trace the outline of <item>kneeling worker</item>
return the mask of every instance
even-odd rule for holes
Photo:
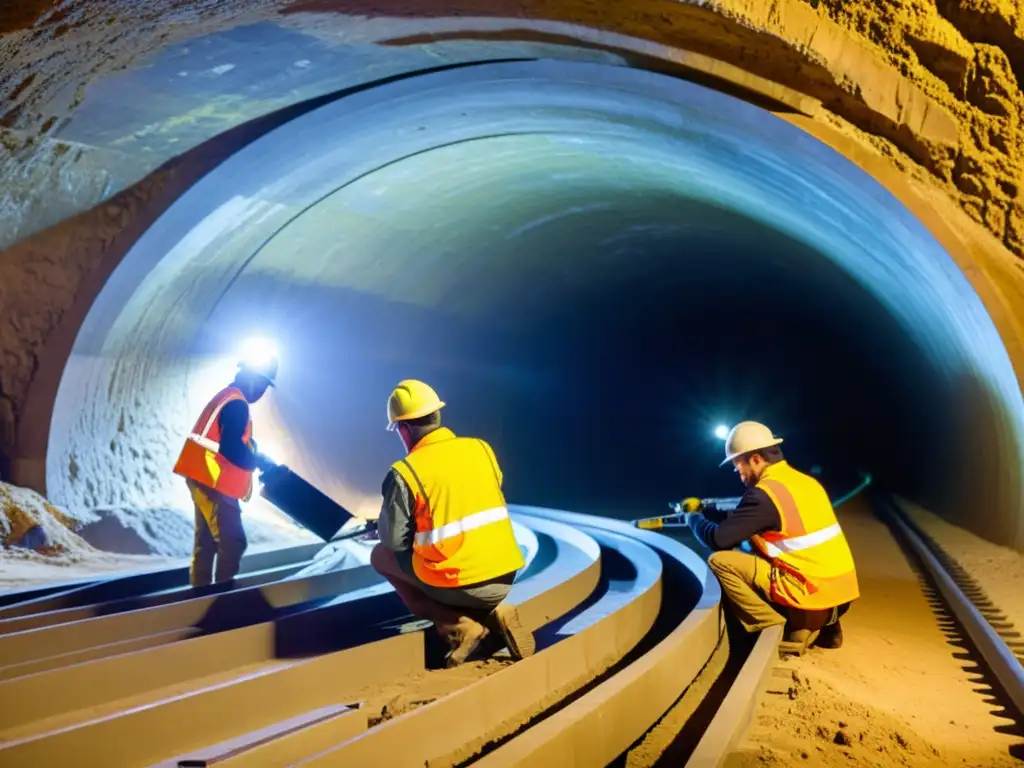
[[[792,629],[786,634],[782,650],[801,653],[812,644],[835,649],[843,643],[839,618],[860,594],[853,558],[826,491],[817,480],[789,466],[778,446],[782,443],[765,425],[748,421],[735,425],[726,438],[724,466],[731,463],[748,489],[737,507],[717,524],[698,512],[687,513],[687,522],[697,539],[714,551],[708,561],[741,624],[749,633],[785,623],[788,616]],[[749,538],[755,554],[731,550]]]
[[[274,382],[278,367],[276,356],[240,362],[233,382],[214,396],[204,409],[186,441],[174,469],[175,473],[185,478],[195,507],[195,535],[190,577],[191,586],[202,586],[231,580],[237,575],[247,542],[241,515],[240,501],[249,501],[253,488],[253,474],[256,469],[263,471],[274,466],[272,461],[258,453],[253,439],[249,405],[258,401]]]
[[[514,660],[534,654],[534,635],[520,624],[516,608],[505,603],[518,569],[524,566],[502,490],[502,474],[491,447],[483,440],[459,437],[441,425],[441,408],[445,405],[433,389],[419,380],[400,381],[388,400],[388,430],[397,431],[409,455],[393,464],[382,485],[383,504],[378,524],[380,541],[371,553],[371,565],[390,582],[412,614],[431,621],[450,646],[447,666],[461,665],[476,649],[496,651],[506,644]]]

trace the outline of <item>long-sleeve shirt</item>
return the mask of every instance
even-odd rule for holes
[[[233,464],[245,470],[254,470],[258,465],[258,461],[254,443],[252,447],[243,443],[243,437],[249,421],[249,405],[245,400],[236,399],[228,402],[222,409],[218,417],[218,422],[220,429],[220,453]]]
[[[722,550],[733,549],[753,536],[768,531],[781,531],[782,523],[780,513],[766,492],[757,488],[751,488],[744,495],[735,509],[720,523],[713,522],[699,512],[690,519],[691,530],[697,539],[705,546],[713,550]]]

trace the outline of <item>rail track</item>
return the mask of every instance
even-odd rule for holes
[[[514,524],[527,561],[510,597],[538,637],[538,654],[522,662],[490,661],[455,670],[434,669],[431,635],[407,613],[391,589],[367,566],[311,576],[302,575],[317,547],[303,547],[251,555],[230,588],[190,590],[183,569],[171,569],[3,596],[0,606],[0,766],[361,766],[662,765],[717,766],[744,735],[767,682],[781,632],[767,630],[751,642],[728,642],[717,583],[700,558],[679,542],[617,521],[546,509],[516,507]]]

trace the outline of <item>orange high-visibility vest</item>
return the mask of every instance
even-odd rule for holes
[[[836,607],[859,597],[859,588],[852,554],[826,492],[817,480],[793,468],[783,461],[767,467],[757,486],[769,496],[779,511],[782,524],[781,530],[763,533],[752,537],[753,544],[773,565],[770,598],[779,604],[806,610],[818,610]]]
[[[221,431],[218,418],[224,406],[233,400],[246,399],[240,390],[229,386],[218,393],[204,409],[187,439],[174,468],[175,473],[216,491],[230,498],[248,500],[252,491],[253,471],[238,467],[220,454],[220,443]],[[243,435],[243,442],[248,444],[252,434],[252,423],[250,418]]]
[[[525,562],[515,538],[508,509],[501,489],[502,475],[492,448],[482,440],[456,437],[448,428],[440,428],[422,438],[405,459],[396,462],[393,467],[405,481],[413,494],[415,527],[412,562],[416,576],[424,583],[441,587],[457,587],[475,584],[513,572],[524,566]]]

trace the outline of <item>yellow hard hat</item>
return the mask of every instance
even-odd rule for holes
[[[398,422],[420,418],[436,412],[445,406],[433,388],[419,380],[408,379],[402,381],[395,387],[388,400],[388,430],[393,431],[396,427]]]

